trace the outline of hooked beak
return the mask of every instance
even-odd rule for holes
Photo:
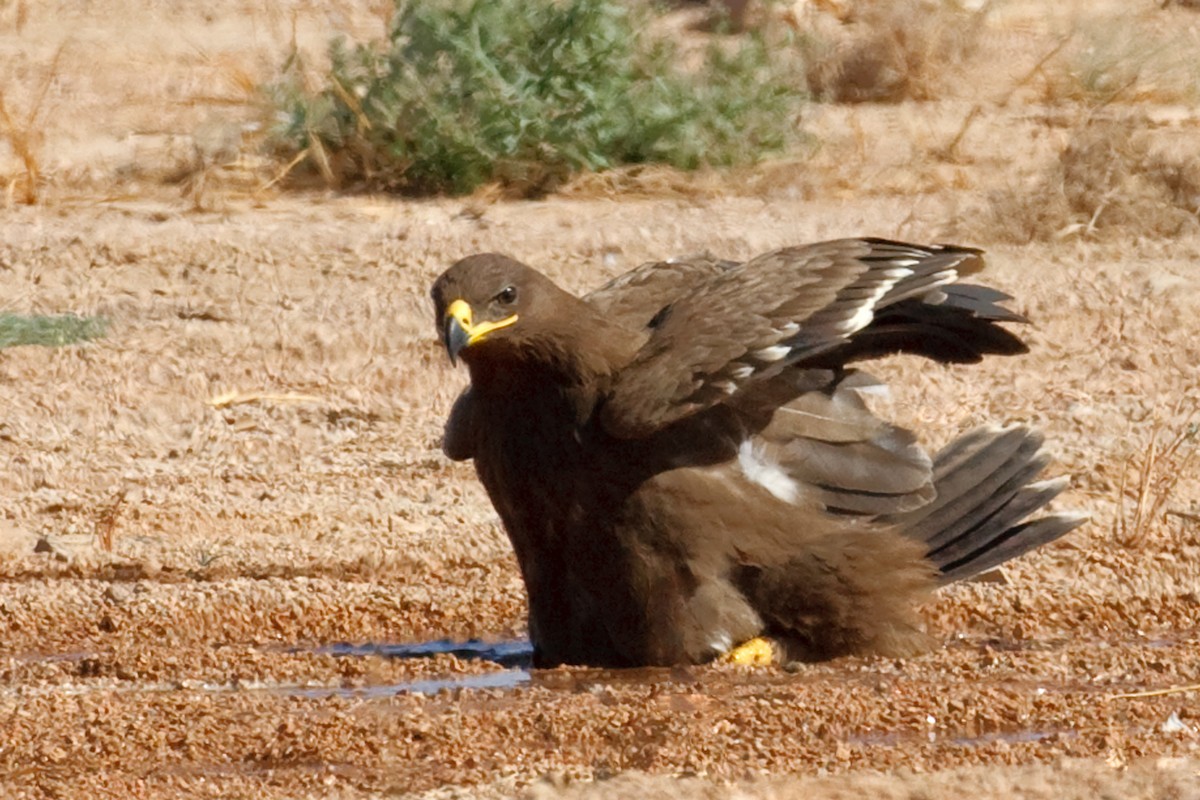
[[[473,325],[473,312],[469,304],[462,300],[455,300],[448,308],[444,319],[443,340],[452,364],[456,364],[458,354],[465,348],[479,341],[493,331],[514,324],[518,318],[516,314],[495,322],[484,321],[477,325]]]
[[[452,365],[457,364],[457,357],[459,353],[469,342],[470,335],[459,319],[447,314],[443,336],[443,341],[449,356]]]

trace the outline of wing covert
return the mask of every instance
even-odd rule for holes
[[[585,296],[584,300],[611,319],[630,328],[639,329],[647,327],[660,312],[696,286],[738,265],[737,262],[718,259],[708,253],[647,263],[616,277]]]

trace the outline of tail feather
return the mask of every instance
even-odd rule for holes
[[[1036,451],[1031,453],[1023,447],[981,483],[926,518],[922,526],[925,531],[938,531],[926,540],[931,558],[937,558],[942,551],[950,548],[961,538],[982,525],[1010,503],[1019,492],[1038,476],[1048,463],[1049,455]]]
[[[1041,442],[1037,434],[1015,427],[1004,429],[984,426],[952,442],[933,458],[933,481],[937,489],[937,496],[935,500],[902,520],[911,536],[928,543],[936,542],[946,525],[953,523],[972,511],[979,504],[986,501],[1002,483],[1008,480],[1020,465],[1036,454]]]
[[[1003,537],[989,544],[988,548],[960,562],[951,563],[942,567],[942,583],[948,583],[964,579],[994,568],[1031,550],[1058,539],[1087,520],[1086,515],[1064,513],[1041,518],[1014,527],[1005,532]]]
[[[1009,483],[1002,487],[983,509],[970,515],[971,525],[956,525],[957,534],[935,549],[930,550],[927,556],[943,570],[952,566],[964,564],[1002,541],[1009,535],[1010,529],[1004,526],[1023,519],[1045,505],[1068,485],[1066,480],[1054,480],[1031,484],[1013,492]]]
[[[914,512],[894,515],[889,519],[909,536],[927,545],[927,557],[942,573],[942,582],[951,582],[985,571],[1065,534],[1085,520],[1074,514],[1057,514],[1026,521],[1027,517],[1045,506],[1067,486],[1066,478],[1034,481],[1050,460],[1042,448],[1042,436],[1020,425],[1005,428],[987,427],[971,432],[945,447],[934,460],[934,482],[938,498]]]

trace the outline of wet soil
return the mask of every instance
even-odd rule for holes
[[[658,796],[997,797],[1197,797],[1200,738],[1200,485],[1192,452],[1200,381],[1199,237],[1145,238],[1136,232],[1023,246],[973,239],[990,251],[987,278],[1029,316],[1030,355],[952,370],[902,358],[877,366],[894,388],[880,412],[919,431],[930,447],[985,421],[1022,421],[1043,429],[1071,486],[1057,506],[1088,511],[1093,521],[1072,535],[977,582],[946,588],[924,611],[940,647],[912,660],[852,658],[790,670],[714,666],[626,672],[528,669],[522,581],[502,530],[468,466],[447,462],[438,449],[442,421],[466,375],[448,366],[433,331],[426,289],[446,264],[471,251],[505,250],[581,291],[647,259],[704,250],[735,258],[787,244],[855,233],[945,240],[988,193],[1034,176],[1059,135],[1030,102],[987,106],[960,163],[936,163],[918,153],[952,136],[971,107],[966,96],[918,105],[826,107],[809,122],[826,144],[814,161],[775,169],[750,187],[735,180],[612,194],[597,189],[542,201],[423,200],[256,191],[215,175],[199,199],[160,178],[213,125],[240,125],[256,113],[228,102],[228,68],[264,79],[287,42],[285,19],[257,4],[228,0],[182,11],[149,1],[134,26],[153,79],[117,48],[64,49],[45,131],[48,193],[40,204],[0,208],[0,312],[103,315],[108,335],[84,346],[0,349],[0,793],[7,797],[113,797]],[[62,39],[74,5],[22,3],[24,23],[0,6],[0,59],[33,77]],[[380,21],[372,3],[349,4],[342,17],[316,3],[297,3],[298,39],[314,46],[335,30],[373,36]],[[1018,75],[1051,39],[1039,10],[1013,3],[997,23],[1033,37],[1012,62]],[[93,5],[88,42],[121,41],[134,13],[118,3]],[[1195,131],[1188,111],[1171,131]]]

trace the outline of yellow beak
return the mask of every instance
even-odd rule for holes
[[[457,356],[462,349],[478,342],[495,330],[513,325],[517,322],[519,316],[515,314],[497,321],[484,321],[477,325],[473,325],[473,311],[469,304],[460,299],[451,303],[446,312],[444,322],[444,336],[443,341],[452,362],[456,361]]]

